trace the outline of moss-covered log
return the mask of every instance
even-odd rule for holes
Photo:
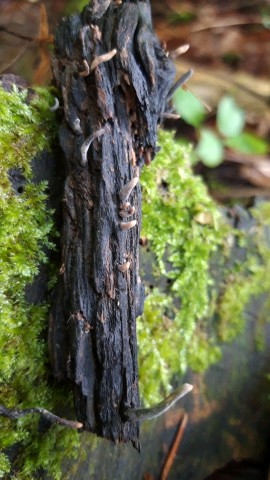
[[[167,108],[167,101],[175,74],[174,67],[152,30],[150,6],[148,1],[128,0],[122,2],[94,1],[81,14],[62,20],[55,35],[55,56],[53,60],[54,81],[62,95],[64,117],[60,131],[60,140],[66,160],[66,178],[63,204],[62,265],[57,286],[54,292],[50,318],[50,349],[55,377],[73,382],[77,415],[85,429],[114,441],[131,441],[137,446],[139,430],[137,421],[126,420],[123,412],[126,404],[136,408],[139,404],[137,365],[136,318],[142,311],[144,294],[139,275],[138,253],[141,218],[141,197],[138,179],[143,163],[149,164],[155,155],[157,124]]]

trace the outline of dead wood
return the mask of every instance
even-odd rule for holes
[[[55,34],[55,55],[53,59],[54,80],[61,94],[60,105],[64,114],[59,136],[66,163],[66,177],[63,204],[63,227],[61,235],[62,265],[52,300],[49,337],[50,351],[54,374],[59,379],[73,382],[77,417],[87,430],[114,441],[131,441],[138,446],[139,426],[138,421],[125,419],[123,412],[125,406],[139,407],[137,364],[136,318],[143,310],[144,292],[139,275],[139,240],[141,221],[141,193],[138,180],[143,163],[149,164],[155,155],[157,128],[160,119],[167,111],[167,98],[173,84],[175,72],[172,62],[153,33],[149,1],[139,0],[113,1],[92,1],[82,13],[62,20]]]

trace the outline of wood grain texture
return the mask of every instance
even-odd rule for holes
[[[63,119],[59,134],[66,165],[66,176],[63,203],[63,226],[61,236],[62,264],[57,285],[53,293],[49,333],[50,354],[55,377],[61,380],[70,380],[73,385],[78,420],[83,423],[85,429],[116,442],[131,442],[138,446],[139,422],[124,418],[124,406],[139,407],[137,366],[136,318],[143,310],[144,292],[139,275],[139,239],[141,220],[141,192],[138,180],[143,163],[149,164],[155,155],[157,127],[159,120],[167,109],[167,96],[172,86],[175,74],[174,66],[152,31],[150,6],[148,1],[128,0],[117,6],[109,1],[93,1],[82,13],[62,20],[55,34],[55,55],[52,63],[55,83],[62,96]],[[115,54],[106,59],[106,54],[115,50]]]

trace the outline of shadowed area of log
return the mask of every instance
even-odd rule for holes
[[[239,461],[233,460],[226,465],[222,468],[217,470],[212,474],[205,479],[206,480],[267,480],[268,476],[267,474],[268,470],[267,466],[255,461],[255,460],[249,459],[237,460]]]
[[[95,1],[80,14],[62,20],[55,34],[55,55],[53,59],[53,70],[55,82],[61,93],[64,116],[59,136],[66,163],[66,178],[63,202],[62,263],[59,279],[52,298],[49,339],[51,359],[55,376],[61,380],[71,380],[74,387],[75,402],[78,420],[84,424],[84,428],[116,442],[132,441],[136,445],[138,441],[139,425],[137,420],[124,419],[124,406],[139,407],[137,366],[136,317],[142,313],[144,293],[139,274],[139,236],[141,221],[141,194],[138,179],[143,163],[149,164],[155,156],[157,124],[167,108],[167,96],[173,84],[175,73],[174,67],[152,30],[150,6],[148,1],[126,1],[120,5],[107,1]]]

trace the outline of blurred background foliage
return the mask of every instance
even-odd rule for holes
[[[231,341],[240,334],[245,326],[244,309],[256,295],[262,305],[254,326],[254,344],[259,348],[264,349],[264,325],[269,320],[270,264],[269,236],[270,218],[269,194],[270,190],[269,137],[270,131],[270,5],[268,0],[214,0],[206,2],[202,0],[152,0],[155,30],[168,52],[174,52],[180,45],[191,45],[185,54],[175,58],[177,77],[191,68],[195,71],[189,82],[175,93],[173,103],[176,111],[182,117],[178,120],[167,120],[163,127],[175,131],[177,142],[170,133],[161,133],[159,141],[164,147],[149,169],[143,172],[141,180],[144,198],[142,235],[144,239],[142,268],[148,294],[143,317],[138,323],[141,392],[147,404],[164,396],[174,381],[174,375],[184,374],[188,365],[196,372],[200,372],[219,360],[222,351],[221,342]],[[53,34],[60,17],[80,9],[87,1],[65,0],[0,0],[0,73],[14,73],[27,79],[31,85],[49,86],[51,80],[50,59],[52,52]],[[78,445],[77,435],[49,430],[49,435],[39,436],[30,421],[18,424],[13,432],[5,420],[3,440],[5,448],[13,443],[13,438],[23,440],[25,447],[23,458],[17,460],[23,465],[20,478],[31,478],[34,465],[51,470],[55,478],[60,478],[61,456],[53,457],[54,446],[62,437],[65,452]],[[54,408],[59,398],[57,391],[47,400],[47,385],[43,384],[36,391],[47,406]],[[41,306],[36,331],[38,340],[46,322],[46,306]],[[19,397],[15,393],[10,396],[10,402],[17,403]],[[37,343],[37,350],[45,352],[44,342]],[[31,457],[28,450],[32,442],[35,446]],[[3,456],[3,471],[9,468]],[[43,362],[37,364],[44,370]],[[245,228],[238,228],[243,221]]]
[[[179,122],[169,121],[166,126],[177,129],[177,135],[195,146],[193,157],[194,162],[198,163],[197,170],[206,176],[211,187],[218,180],[231,185],[230,197],[249,196],[248,187],[253,187],[253,193],[259,188],[267,196],[270,180],[270,174],[267,162],[269,158],[270,92],[269,78],[270,74],[270,6],[268,0],[230,0],[225,3],[220,0],[210,0],[206,2],[202,0],[166,0],[162,2],[152,0],[153,19],[156,32],[168,51],[173,52],[181,45],[191,45],[185,54],[174,59],[178,76],[191,68],[195,71],[186,88],[179,89],[174,96],[174,104],[181,117]],[[86,4],[86,0],[47,0],[43,2],[36,0],[1,0],[0,35],[1,46],[0,57],[0,73],[7,71],[23,76],[33,84],[47,85],[51,80],[50,59],[54,30],[61,16],[79,10]],[[218,191],[215,196],[223,199],[228,196],[222,191]],[[211,167],[210,173],[205,167]]]

